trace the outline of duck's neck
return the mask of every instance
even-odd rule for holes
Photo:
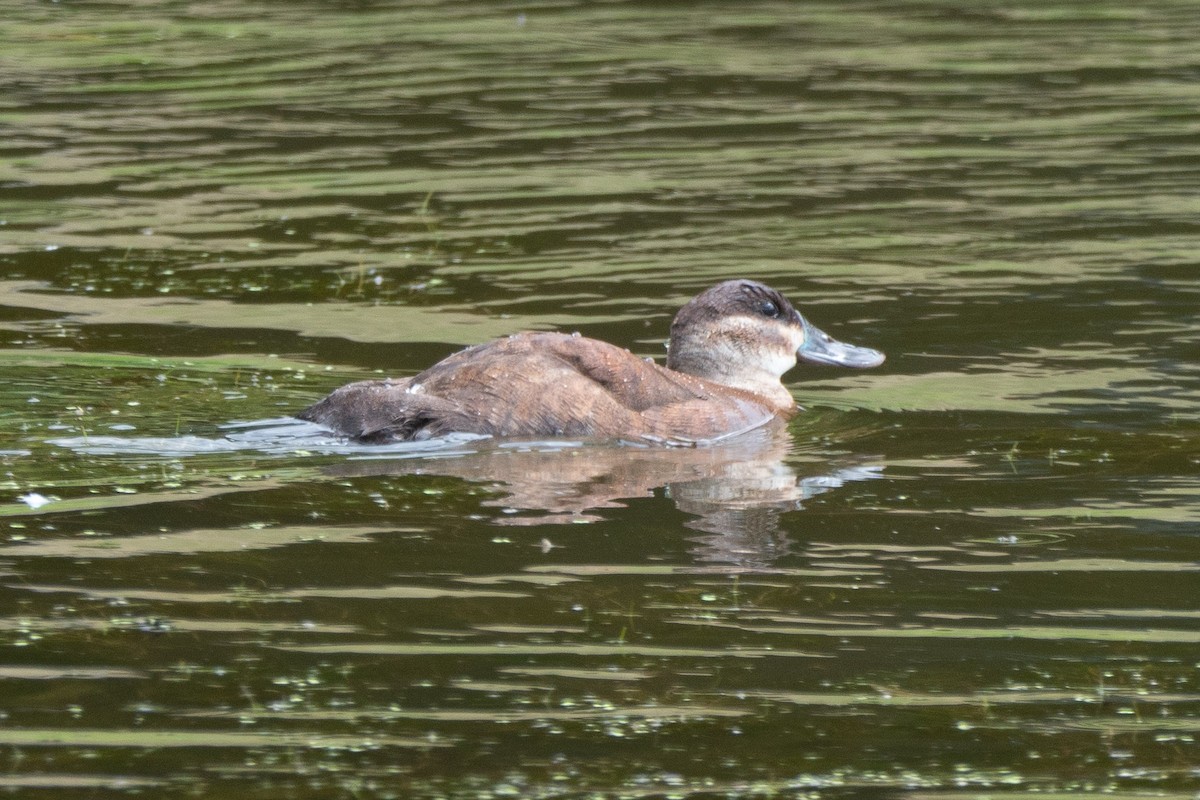
[[[700,343],[673,337],[669,346],[667,364],[670,369],[758,395],[782,413],[795,409],[795,401],[788,389],[781,384],[780,376],[795,365],[795,357],[765,358],[762,352],[747,353],[735,342],[723,340]]]

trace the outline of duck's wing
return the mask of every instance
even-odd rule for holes
[[[516,336],[456,354],[414,378],[410,390],[451,401],[456,421],[469,420],[474,432],[505,436],[580,436],[687,444],[709,441],[764,424],[776,415],[761,398],[664,368],[616,346],[588,338],[554,333],[535,333]]]
[[[555,353],[593,385],[598,392],[632,414],[633,420],[594,433],[608,437],[682,446],[711,443],[761,426],[789,411],[774,409],[765,398],[662,367],[650,360],[637,358],[625,350],[599,342],[603,347],[583,346],[565,340],[560,341]]]

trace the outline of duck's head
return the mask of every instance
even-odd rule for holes
[[[856,368],[874,367],[883,363],[885,355],[878,351],[839,342],[812,325],[777,291],[754,280],[731,280],[714,286],[687,303],[678,313],[672,323],[667,362],[669,368],[764,396],[786,409],[795,405],[791,395],[781,382],[781,377],[799,361]]]

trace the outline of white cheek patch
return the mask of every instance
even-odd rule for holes
[[[792,341],[791,348],[793,352],[798,351],[803,346],[807,339],[806,331],[802,328],[797,326],[787,326],[786,329]]]
[[[795,366],[797,362],[795,348],[787,351],[777,351],[773,350],[768,353],[762,353],[763,357],[762,364],[764,369],[776,375],[781,376]]]
[[[738,315],[723,318],[708,337],[710,345],[716,349],[725,351],[733,365],[737,365],[734,371],[746,374],[759,373],[769,373],[775,376],[781,376],[796,365],[796,352],[806,339],[804,329],[774,321]]]

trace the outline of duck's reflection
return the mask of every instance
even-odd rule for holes
[[[687,524],[703,534],[695,539],[698,560],[749,565],[768,564],[789,552],[789,541],[780,524],[781,514],[800,508],[804,500],[852,481],[879,478],[881,466],[865,461],[851,462],[793,453],[793,441],[784,424],[777,424],[707,447],[681,448],[549,443],[503,443],[445,457],[353,460],[328,468],[330,474],[341,476],[390,475],[439,475],[495,485],[502,495],[485,502],[510,512],[497,517],[498,524],[523,525],[600,520],[599,510],[621,506],[626,499],[652,496],[660,487],[679,509],[695,518]]]

